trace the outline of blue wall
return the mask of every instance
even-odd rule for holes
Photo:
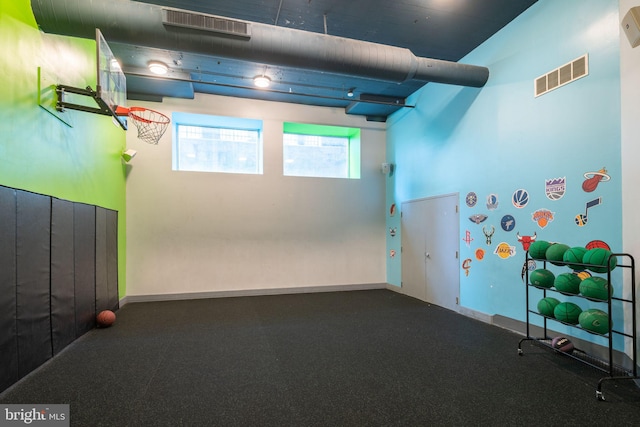
[[[542,0],[466,57],[461,62],[489,67],[490,77],[486,87],[479,89],[429,83],[407,101],[416,108],[401,110],[389,119],[386,160],[396,164],[396,171],[387,183],[387,204],[400,206],[404,201],[451,193],[460,194],[460,260],[471,259],[469,276],[460,268],[460,302],[462,306],[488,314],[498,314],[520,320],[525,319],[525,289],[521,277],[525,253],[515,234],[526,236],[536,233],[539,239],[581,246],[594,239],[605,240],[616,253],[622,249],[621,212],[620,99],[618,2],[614,0]],[[585,54],[589,54],[589,75],[539,97],[534,97],[534,79]],[[399,287],[401,279],[400,216],[387,211],[387,228],[398,227],[396,237],[387,236],[387,251],[396,250],[397,256],[387,258],[388,282]],[[595,191],[588,193],[582,189],[585,174],[605,167],[611,180],[599,184]],[[566,190],[562,199],[550,200],[545,194],[545,180],[566,177]],[[554,211],[554,218],[544,229],[531,219],[537,209]],[[582,227],[576,225],[575,216],[584,212],[586,203],[600,196],[602,203],[588,210],[588,224]],[[512,204],[512,196],[517,189],[526,189],[529,194],[529,205],[519,209]],[[515,247],[515,257],[503,259],[493,253],[501,241]],[[501,220],[504,215],[514,216],[516,227],[508,232],[502,229]],[[499,204],[496,210],[488,209],[486,203],[489,194],[497,194]],[[496,227],[491,246],[487,245],[482,229]],[[469,208],[464,200],[469,192],[477,193],[478,204]],[[473,214],[488,215],[487,219],[478,225],[468,219]],[[486,251],[484,259],[479,261],[474,254],[479,247]],[[473,240],[468,247],[463,240],[468,229]],[[581,304],[583,309],[590,308],[587,302]]]

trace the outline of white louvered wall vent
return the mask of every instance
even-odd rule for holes
[[[534,96],[537,97],[574,81],[587,75],[588,75],[588,54],[587,54],[570,62],[558,68],[539,77],[534,80]]]
[[[245,38],[251,38],[250,23],[211,15],[195,13],[187,11],[163,8],[163,24],[166,25],[206,31]]]

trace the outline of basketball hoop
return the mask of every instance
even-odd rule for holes
[[[157,145],[160,139],[166,130],[170,121],[168,117],[160,112],[142,107],[132,107],[128,108],[122,107],[117,107],[116,114],[119,115],[125,115],[131,118],[138,131],[138,138],[149,144]]]

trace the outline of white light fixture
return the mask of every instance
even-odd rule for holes
[[[271,80],[267,77],[263,75],[259,76],[255,76],[254,81],[255,86],[259,87],[260,88],[266,88],[270,86]]]
[[[153,61],[155,62],[150,62],[148,65],[149,70],[153,73],[157,75],[163,75],[167,74],[168,70],[168,69],[167,65],[161,62]]]
[[[349,89],[347,93],[347,96],[351,98],[352,97],[354,96],[354,89]]]
[[[137,152],[136,150],[132,149],[128,149],[124,151],[123,150],[122,156],[121,154],[123,160],[128,163],[128,162],[136,156]]]

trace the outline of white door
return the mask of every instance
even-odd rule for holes
[[[401,208],[402,222],[402,290],[408,295],[451,310],[458,311],[459,297],[459,231],[458,194],[422,199],[403,203]]]

